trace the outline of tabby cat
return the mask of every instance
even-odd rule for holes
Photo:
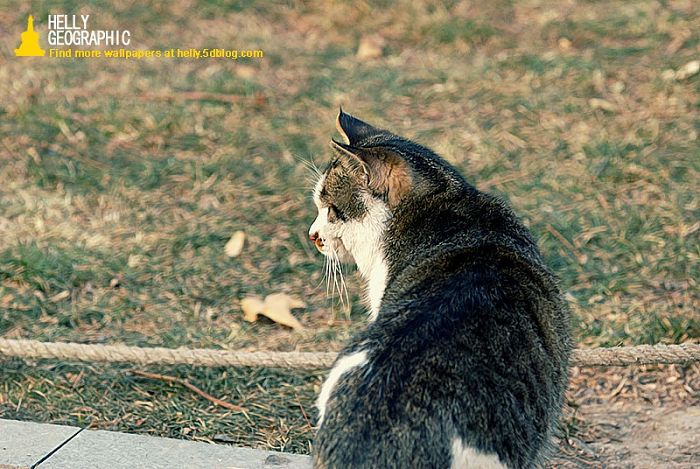
[[[329,258],[355,263],[366,282],[370,309],[368,326],[349,341],[338,357],[318,396],[319,421],[314,447],[314,468],[526,468],[539,466],[546,456],[551,435],[556,428],[568,379],[568,366],[571,349],[568,311],[554,275],[545,265],[532,236],[504,201],[476,190],[459,172],[431,150],[341,112],[336,125],[344,141],[331,141],[334,157],[315,185],[314,200],[319,212],[308,233],[320,252]]]

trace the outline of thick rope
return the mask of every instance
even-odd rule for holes
[[[325,352],[243,352],[209,349],[188,349],[148,348],[118,345],[105,345],[43,342],[31,340],[0,339],[0,357],[43,358],[90,362],[119,362],[143,365],[182,365],[248,367],[263,367],[313,370],[330,368],[337,353]],[[650,364],[681,364],[700,361],[700,344],[688,344],[677,345],[646,345],[631,347],[580,349],[574,350],[571,362],[572,366],[620,366]]]
[[[179,365],[183,364],[203,366],[258,367],[301,369],[319,369],[330,368],[336,355],[335,353],[319,352],[245,352],[210,349],[194,349],[180,348],[174,349],[155,347],[139,347],[120,345],[107,345],[43,342],[32,340],[22,340],[0,339],[0,356],[30,358],[46,358],[90,362],[118,362],[145,365]]]

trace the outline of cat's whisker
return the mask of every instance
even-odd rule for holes
[[[326,297],[330,297],[330,263],[328,257],[324,257],[324,266],[325,270],[324,277],[326,284]]]
[[[330,260],[331,258],[331,262],[333,273],[333,285],[334,287],[333,292],[338,291],[342,303],[342,295],[340,292],[340,285],[338,281],[337,272],[336,256],[335,251],[332,250]],[[333,293],[333,298],[334,298],[334,294]]]
[[[316,176],[320,177],[322,176],[322,172],[314,162],[311,158],[308,162],[310,166],[309,166],[312,171]]]
[[[310,188],[312,193],[308,196],[313,200],[313,189],[318,181],[322,176],[322,173],[315,163],[311,160],[299,155],[293,155],[294,159],[298,162],[302,164],[308,172],[306,173],[304,178],[307,185],[309,186],[301,188],[307,195]]]
[[[343,303],[343,290],[342,275],[339,269],[339,266],[337,260],[337,256],[334,252],[333,267],[335,272],[336,278],[335,280],[337,285],[337,291],[339,295],[339,299],[342,306]]]
[[[316,289],[320,288],[323,283],[326,283],[326,277],[325,272],[326,268],[325,266],[326,262],[324,258],[324,274],[315,288]]]
[[[335,292],[338,291],[341,302],[341,308],[342,306],[342,294],[340,294],[340,285],[338,281],[337,273],[337,269],[335,260],[337,255],[334,249],[330,249],[328,257],[330,269],[332,273],[333,281],[331,288],[330,301],[331,299],[331,314],[335,316]],[[330,283],[330,277],[329,279],[329,285]]]
[[[299,156],[295,156],[295,158],[298,161],[305,167],[315,175],[315,176],[320,177],[322,173],[312,160]]]
[[[338,292],[339,298],[339,302],[342,308],[346,304],[344,300],[344,292],[347,297],[347,291],[345,287],[344,279],[342,275],[341,266],[339,259],[338,254],[336,250],[331,250],[329,257],[330,258],[333,271],[333,290]]]
[[[334,261],[334,265],[337,271],[340,280],[339,285],[339,294],[341,305],[349,309],[350,303],[349,296],[347,286],[345,282],[342,267],[337,251],[333,251]]]

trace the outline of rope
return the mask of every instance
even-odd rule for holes
[[[316,370],[330,368],[337,354],[329,352],[248,352],[206,349],[190,349],[148,348],[120,345],[106,345],[42,342],[34,340],[22,340],[0,339],[0,357],[43,358],[91,362],[120,362],[144,365],[183,365],[245,367],[263,367]],[[571,366],[619,366],[651,364],[681,364],[700,361],[700,344],[686,344],[677,345],[645,345],[629,347],[581,349],[574,350],[571,362]]]
[[[93,362],[119,362],[146,365],[179,365],[183,364],[200,366],[261,367],[301,369],[319,369],[330,368],[336,355],[335,353],[304,352],[247,352],[207,349],[190,349],[182,348],[172,349],[156,347],[148,348],[120,345],[107,345],[43,342],[32,340],[22,340],[0,339],[0,356],[30,358],[45,358]]]

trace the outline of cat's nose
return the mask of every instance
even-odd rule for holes
[[[323,240],[320,237],[318,231],[309,234],[310,239],[319,251],[323,252],[324,244]]]

